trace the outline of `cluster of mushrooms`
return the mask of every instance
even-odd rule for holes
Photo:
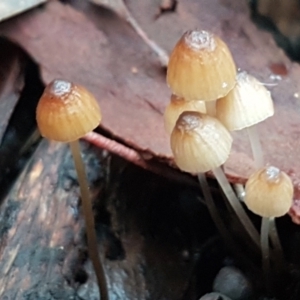
[[[212,202],[212,197],[206,181],[205,173],[211,171],[217,180],[230,204],[254,245],[262,251],[263,268],[266,274],[270,271],[270,250],[269,237],[272,243],[272,251],[282,257],[282,252],[275,224],[273,219],[284,215],[288,212],[292,204],[293,194],[293,185],[288,175],[275,166],[265,165],[263,157],[263,153],[258,134],[256,124],[263,121],[274,114],[274,107],[270,92],[257,79],[246,72],[237,72],[233,58],[227,46],[218,36],[206,31],[188,31],[183,35],[174,48],[171,54],[167,72],[167,82],[172,92],[171,99],[165,111],[164,117],[165,129],[170,135],[170,141],[175,163],[183,171],[197,174],[199,179],[208,208],[220,232],[223,230],[215,206]],[[250,177],[245,186],[239,186],[244,192],[244,202],[249,210],[262,217],[260,235],[253,224],[225,175],[222,166],[228,158],[231,150],[233,139],[229,131],[246,130],[248,134],[256,170]]]
[[[170,136],[172,150],[176,164],[183,171],[197,174],[206,200],[207,206],[218,228],[222,233],[222,226],[206,180],[205,173],[211,171],[219,183],[227,199],[252,241],[262,252],[264,270],[267,274],[270,267],[269,248],[269,238],[271,239],[274,252],[282,256],[280,243],[273,218],[285,215],[292,205],[293,186],[289,176],[274,166],[265,166],[261,146],[255,125],[274,114],[273,103],[270,94],[258,80],[245,72],[236,73],[236,67],[227,45],[218,37],[206,31],[189,31],[184,34],[175,47],[170,57],[167,74],[167,82],[173,93],[164,115],[165,127]],[[109,299],[104,271],[98,251],[92,208],[84,167],[80,153],[78,139],[98,126],[101,120],[101,114],[99,106],[93,95],[82,86],[63,80],[54,80],[46,87],[37,107],[37,122],[41,135],[51,140],[70,143],[80,187],[83,211],[86,224],[88,251],[95,270],[100,291],[101,300]],[[255,228],[223,172],[222,166],[228,158],[231,150],[232,142],[230,131],[247,129],[257,171],[252,174],[246,184],[244,202],[248,209],[262,217],[261,234]]]

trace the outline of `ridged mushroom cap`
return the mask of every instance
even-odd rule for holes
[[[227,46],[218,36],[206,31],[187,31],[182,37],[176,45],[171,53],[167,71],[167,82],[173,93],[188,100],[194,100],[213,101],[226,95],[234,86],[236,78],[236,67],[231,54]]]
[[[218,100],[216,107],[217,117],[230,131],[237,130],[252,126],[274,115],[274,110],[273,101],[270,93],[261,82],[259,82],[256,78],[245,72],[242,72],[237,75],[237,81],[235,87],[224,97]]]
[[[279,217],[284,215],[288,212],[292,205],[294,188],[290,177],[285,173],[279,169],[273,166],[268,166],[257,171],[250,176],[245,187],[245,203],[249,210],[260,216],[269,218],[270,217]]]
[[[166,131],[170,135],[172,131],[180,114],[185,111],[197,111],[205,114],[206,110],[205,103],[202,101],[186,101],[184,98],[176,96],[177,95],[172,94],[170,101],[165,110],[164,117],[164,123]]]
[[[171,147],[174,157],[175,162],[180,169],[187,172],[195,173],[206,172],[215,168],[216,168],[225,163],[229,156],[232,143],[232,137],[228,131],[217,119],[201,113],[188,111],[181,114],[178,119],[171,135]]]
[[[54,80],[48,85],[46,87],[39,101],[36,112],[37,123],[42,136],[51,140],[63,142],[68,142],[76,140],[80,138],[97,127],[101,121],[101,113],[100,108],[95,98],[87,89],[82,86],[74,84],[70,82],[62,80]]]

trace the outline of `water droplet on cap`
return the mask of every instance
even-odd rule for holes
[[[282,79],[283,78],[279,75],[276,75],[272,74],[268,77],[272,80],[275,81],[281,81]]]
[[[61,96],[65,94],[70,92],[71,90],[71,83],[63,80],[55,80],[52,85],[51,87],[51,91],[54,95],[59,96]]]
[[[280,169],[276,167],[272,166],[270,166],[266,168],[265,172],[267,180],[271,181],[275,181],[278,180],[280,173]]]
[[[216,46],[215,40],[213,35],[210,33],[206,31],[190,31],[185,34],[185,40],[188,45],[189,46],[194,49],[199,50],[206,49],[209,51],[214,51]]]

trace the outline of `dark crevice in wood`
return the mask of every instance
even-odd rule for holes
[[[38,66],[27,57],[24,63],[25,83],[23,90],[21,92],[20,98],[9,121],[8,125],[5,131],[2,142],[0,146],[0,168],[2,171],[0,174],[0,204],[2,199],[8,191],[17,176],[27,162],[34,150],[37,144],[38,138],[35,133],[36,128],[35,113],[36,106],[43,89],[43,85],[40,79]]]

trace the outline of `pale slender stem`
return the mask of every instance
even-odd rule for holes
[[[269,219],[270,226],[269,224],[270,229],[270,233],[269,233],[274,249],[274,250],[279,251],[282,253],[282,248],[279,237],[278,232],[276,227],[275,218],[273,217]]]
[[[269,227],[270,223],[268,218],[263,217],[262,219],[261,226],[261,239],[262,259],[262,263],[263,271],[267,288],[268,290],[270,284],[269,280],[270,268],[270,257],[269,238]]]
[[[246,213],[240,202],[236,196],[223,171],[220,166],[219,167],[212,170],[213,173],[218,182],[227,198],[231,206],[238,217],[240,221],[251,238],[257,247],[258,246],[260,249],[260,240],[259,235],[256,229],[252,223],[250,219]]]
[[[274,217],[269,219],[269,234],[274,250],[274,260],[275,262],[278,266],[279,271],[283,271],[285,263],[283,252],[279,237],[278,232],[276,226],[275,219]]]
[[[204,173],[198,173],[198,179],[202,190],[204,195],[205,203],[208,209],[212,219],[215,225],[221,236],[231,249],[235,250],[234,241],[231,237],[227,229],[218,212],[218,210],[215,204],[209,187],[207,181],[206,177]]]
[[[254,125],[247,128],[247,131],[251,146],[253,158],[255,163],[255,167],[258,169],[263,167],[264,165],[264,160],[262,148],[261,144],[257,130],[257,126],[255,125]]]
[[[241,202],[244,202],[245,193],[245,189],[243,184],[238,183],[234,183],[236,184],[233,184],[235,192],[238,198]]]
[[[207,114],[212,117],[215,117],[216,115],[216,100],[212,101],[205,101],[206,109]]]
[[[69,143],[72,153],[78,178],[80,188],[82,204],[83,212],[86,225],[87,241],[88,250],[89,256],[91,260],[96,274],[98,285],[100,290],[100,294],[101,300],[109,300],[107,286],[104,270],[99,256],[97,245],[97,240],[95,228],[94,217],[92,208],[92,204],[91,200],[84,166],[80,152],[80,146],[78,140],[75,141]]]

